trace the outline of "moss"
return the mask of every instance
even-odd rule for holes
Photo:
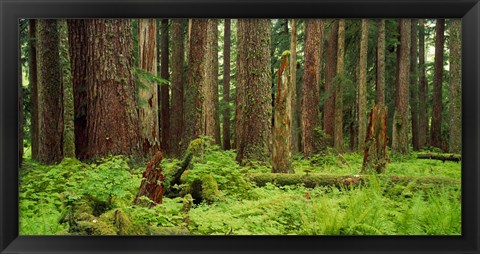
[[[204,200],[208,203],[212,203],[216,200],[219,193],[218,186],[217,182],[216,181],[211,174],[206,174],[208,175],[203,175],[201,179],[202,183],[202,196]]]
[[[189,235],[191,234],[189,230],[186,228],[178,226],[176,227],[164,227],[150,226],[148,232],[151,235]]]
[[[126,213],[121,209],[115,209],[105,213],[100,216],[100,220],[112,225],[116,229],[116,234],[121,235],[138,235],[145,234],[139,225],[135,224],[127,213]]]

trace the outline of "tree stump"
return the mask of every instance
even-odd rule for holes
[[[370,110],[369,120],[369,124],[367,130],[365,144],[363,165],[362,168],[362,173],[366,173],[369,171],[373,170],[377,173],[384,173],[388,160],[386,149],[387,143],[387,111],[386,107],[382,104],[377,104]]]
[[[134,204],[139,205],[152,207],[158,204],[162,204],[163,194],[165,193],[165,189],[163,185],[163,182],[165,178],[162,173],[162,169],[160,163],[163,158],[163,154],[159,150],[147,164],[145,172],[144,170],[142,181],[137,194],[134,201]],[[150,202],[140,197],[146,197],[152,201]]]

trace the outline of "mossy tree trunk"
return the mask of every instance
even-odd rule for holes
[[[135,102],[136,94],[135,84],[132,76],[133,62],[132,31],[131,21],[126,19],[93,19],[86,20],[87,34],[87,68],[86,73],[87,95],[87,134],[88,143],[86,154],[87,159],[104,156],[110,154],[115,155],[119,154],[126,155],[139,155],[141,150],[140,145],[139,120]]]
[[[418,139],[419,147],[420,149],[426,146],[428,141],[428,109],[427,105],[428,97],[428,84],[426,79],[425,68],[425,27],[424,20],[420,18],[419,23],[418,35],[419,41],[419,80],[418,113],[419,122]]]
[[[359,61],[359,78],[358,85],[359,83],[358,92],[358,152],[360,153],[364,151],[365,147],[365,142],[367,122],[366,116],[367,110],[366,102],[367,98],[367,67],[368,45],[368,19],[362,19],[361,30],[360,52]]]
[[[223,149],[227,150],[231,149],[230,130],[230,73],[231,35],[231,19],[225,19],[224,28],[224,36],[223,53],[224,57],[223,64],[223,100],[224,106],[222,114],[223,116]]]
[[[386,148],[387,146],[387,110],[385,106],[381,103],[375,105],[370,111],[368,128],[367,129],[362,170],[363,174],[373,169],[377,173],[384,173],[388,161]]]
[[[345,22],[344,18],[339,20],[338,31],[337,56],[336,75],[336,79],[337,83],[334,85],[336,86],[335,93],[335,116],[334,139],[334,148],[340,153],[342,153],[344,149],[343,144],[343,91],[344,83],[343,85],[344,75],[344,68],[345,46]]]
[[[36,21],[37,55],[38,107],[38,113],[39,117],[38,121],[39,129],[38,152],[38,160],[45,164],[52,164],[59,163],[63,157],[63,93],[59,49],[59,36],[57,20],[42,19]]]
[[[292,90],[291,93],[291,107],[292,107],[290,119],[291,123],[291,142],[292,152],[300,152],[300,142],[301,138],[300,123],[297,119],[299,119],[300,111],[297,107],[297,100],[301,100],[301,98],[297,98],[296,88],[297,86],[296,80],[297,78],[296,74],[297,68],[297,27],[295,19],[291,19],[291,37],[290,52],[291,50],[289,70],[290,74],[290,85]]]
[[[435,32],[436,31],[435,49],[434,68],[433,93],[432,104],[432,115],[430,137],[431,143],[430,141],[431,146],[443,149],[442,140],[442,123],[443,105],[442,101],[443,95],[443,90],[442,86],[443,78],[443,61],[444,41],[445,19],[437,19]]]
[[[38,90],[37,75],[36,40],[36,23],[35,19],[29,19],[29,65],[29,87],[31,94],[31,125],[30,129],[31,143],[31,156],[32,160],[38,160],[38,133],[39,129],[38,124],[39,115],[38,114]]]
[[[450,90],[449,97],[450,107],[449,105],[450,113],[450,128],[449,151],[460,153],[462,148],[461,137],[462,136],[461,127],[461,69],[461,23],[461,19],[452,19],[450,25]]]
[[[160,116],[159,116],[161,136],[160,147],[165,153],[169,152],[168,142],[169,140],[170,122],[169,85],[161,85],[159,90],[160,94],[158,95],[159,101],[159,108]],[[164,79],[169,80],[169,25],[168,19],[161,19],[161,41],[160,72],[160,76]]]
[[[395,99],[395,110],[393,119],[392,142],[392,152],[403,154],[407,154],[409,150],[408,147],[408,134],[409,130],[408,125],[408,97],[408,90],[410,82],[410,54],[411,32],[411,21],[408,19],[400,19],[399,23],[400,39],[400,44],[397,49],[398,51],[397,55],[398,57],[397,75]]]
[[[338,32],[338,20],[332,20],[326,42],[326,52],[325,75],[325,85],[324,89],[326,98],[324,106],[324,131],[330,138],[330,144],[333,145],[334,130],[335,120],[335,92],[334,79],[336,74],[337,54]]]
[[[141,79],[142,86],[139,90],[139,101],[141,102],[139,106],[139,114],[141,141],[142,150],[144,155],[153,155],[159,148],[159,133],[158,108],[158,86],[156,82],[150,82],[145,79]],[[157,73],[157,56],[156,33],[157,27],[155,19],[138,19],[138,63],[140,68],[146,72],[156,76]]]
[[[191,141],[205,134],[204,123],[205,119],[203,111],[203,103],[205,99],[204,92],[204,87],[207,81],[205,73],[207,62],[207,40],[208,20],[204,19],[192,19],[191,23],[190,40],[190,46],[188,50],[187,79],[186,79],[184,95],[184,128],[182,144],[182,151],[185,151]]]
[[[417,31],[417,27],[418,19],[411,19],[411,36],[410,59],[410,101],[412,137],[412,144],[414,152],[419,150],[419,140],[418,133],[419,135],[418,101],[419,82],[418,69],[418,56]]]
[[[277,92],[274,112],[275,116],[274,121],[273,142],[272,165],[272,173],[294,173],[291,163],[291,109],[291,96],[293,88],[290,82],[289,67],[288,61],[290,56],[289,52],[284,52],[281,57],[281,63],[278,72]]]
[[[270,20],[264,19],[239,19],[237,24],[237,79],[235,117],[235,141],[237,149],[237,161],[243,163],[244,160],[250,160],[267,161],[270,156],[271,144],[271,116],[272,112],[271,97],[270,46],[270,36],[271,24]]]
[[[184,71],[184,41],[185,19],[173,19],[172,24],[172,98],[171,117],[170,146],[170,150],[174,156],[181,156],[181,148],[180,143],[184,126],[183,119],[183,113]]]
[[[307,157],[317,152],[319,148],[315,136],[315,128],[320,127],[319,111],[320,81],[321,62],[323,39],[323,20],[317,19],[307,19],[305,27],[305,57],[303,81],[302,104],[302,134],[303,152]]]
[[[385,104],[385,98],[384,94],[385,88],[385,19],[381,19],[377,21],[378,30],[377,45],[377,49],[376,82],[376,100],[377,104]]]
[[[86,85],[87,69],[86,61],[87,57],[87,40],[86,21],[82,19],[67,19],[69,48],[71,67],[73,91],[74,115],[74,133],[75,151],[77,159],[85,159],[88,146],[87,125],[87,89]]]

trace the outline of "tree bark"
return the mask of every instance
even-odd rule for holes
[[[157,151],[157,153],[153,157],[147,164],[146,169],[142,175],[142,181],[134,201],[134,204],[139,205],[147,206],[151,208],[158,204],[162,204],[163,199],[163,195],[165,192],[165,187],[163,186],[163,182],[165,178],[162,172],[161,162],[163,158],[163,155],[161,151]],[[141,197],[145,197],[151,200],[151,202],[142,201]]]
[[[392,152],[396,153],[405,154],[409,153],[408,144],[408,104],[409,106],[408,97],[408,89],[410,82],[410,54],[411,32],[411,21],[408,19],[400,19],[399,23],[400,37],[400,44],[397,49],[398,51],[397,55],[398,57],[396,92],[395,109],[393,121],[392,139]]]
[[[140,144],[139,121],[135,100],[136,96],[136,90],[132,74],[133,64],[132,29],[130,20],[124,19],[93,19],[86,20],[87,34],[87,61],[86,79],[87,89],[87,134],[88,143],[86,154],[86,159],[90,159],[105,156],[109,154],[115,155],[119,154],[126,155],[140,155]]]
[[[290,49],[291,53],[290,60],[290,84],[292,89],[291,94],[291,107],[292,107],[290,119],[291,121],[291,142],[292,152],[300,152],[300,143],[301,137],[300,128],[300,121],[298,121],[300,113],[300,111],[297,107],[297,100],[301,100],[301,98],[297,98],[296,88],[297,84],[296,82],[297,60],[297,37],[296,20],[291,18],[291,40]]]
[[[190,46],[188,54],[188,68],[184,94],[184,129],[182,145],[182,151],[185,151],[191,141],[205,134],[205,118],[202,105],[204,101],[204,88],[207,84],[206,74],[207,56],[207,38],[208,20],[200,19],[193,19],[192,21],[190,39]]]
[[[272,173],[294,173],[291,163],[291,118],[291,99],[292,87],[290,82],[289,67],[290,67],[288,62],[290,55],[287,51],[282,54],[280,67],[278,71],[277,93],[274,112],[275,116],[274,124],[273,139],[272,168]]]
[[[367,72],[368,42],[368,19],[362,19],[361,32],[360,50],[359,69],[359,76],[358,103],[358,152],[360,153],[365,150],[365,142],[367,123],[366,115],[367,111],[367,107],[366,103],[367,97]]]
[[[461,19],[452,19],[450,25],[450,90],[449,97],[450,107],[449,105],[450,113],[450,124],[449,151],[460,153],[462,149],[461,136],[462,136],[461,105],[461,83],[462,79],[461,74],[461,70],[462,66],[461,61]]]
[[[225,151],[231,149],[230,130],[230,64],[231,32],[231,19],[225,19],[224,30],[224,44],[223,53],[224,57],[223,66],[223,99],[224,103],[223,114],[223,147]]]
[[[420,18],[419,23],[419,35],[418,33],[419,41],[419,85],[418,116],[419,120],[418,141],[419,149],[423,148],[427,145],[428,137],[428,121],[429,123],[428,114],[427,98],[428,96],[428,86],[425,73],[425,31],[424,20]]]
[[[143,102],[139,108],[139,113],[141,140],[142,150],[145,156],[150,156],[156,153],[159,148],[159,138],[158,107],[158,85],[154,82],[150,82],[144,78],[139,81],[144,85],[139,90],[139,100]],[[155,19],[138,19],[138,43],[139,47],[138,52],[139,57],[138,62],[140,68],[146,72],[156,76],[157,72],[157,59],[156,30],[157,28]]]
[[[411,36],[410,71],[410,102],[411,116],[412,138],[412,142],[413,150],[418,151],[419,149],[419,140],[418,133],[419,135],[418,112],[418,94],[419,88],[418,69],[418,65],[417,61],[418,57],[417,50],[417,20],[412,18],[411,23]]]
[[[325,92],[326,98],[324,106],[324,130],[326,134],[330,137],[330,144],[333,145],[334,130],[335,122],[335,92],[334,79],[336,74],[337,56],[338,30],[338,20],[332,20],[330,31],[327,37],[326,46],[326,52],[325,75]]]
[[[61,70],[59,52],[59,36],[57,22],[56,20],[40,19],[36,21],[37,55],[38,101],[38,113],[39,117],[38,121],[39,129],[38,152],[38,160],[45,164],[52,164],[59,163],[63,157],[63,92],[61,76]]]
[[[270,20],[262,19],[239,19],[237,29],[237,80],[235,116],[235,140],[237,148],[237,161],[241,163],[247,160],[267,161],[270,156],[271,148],[271,116],[272,112],[271,99],[271,89],[270,85],[271,79],[270,64],[270,34],[271,24]]]
[[[345,47],[344,49],[345,37],[345,22],[344,18],[339,20],[338,33],[337,55],[336,76],[337,82],[335,92],[335,117],[334,140],[334,147],[339,153],[343,153],[344,148],[343,145],[343,95],[344,65]]]
[[[36,46],[37,42],[36,35],[36,23],[35,19],[30,19],[29,22],[29,86],[31,93],[31,125],[30,129],[31,141],[31,157],[34,161],[38,160],[38,149],[39,131],[38,122],[39,118],[38,109],[38,94],[37,71],[37,59]]]
[[[376,95],[377,93],[376,100],[377,104],[385,104],[385,98],[384,94],[385,88],[385,19],[381,19],[377,21],[378,30],[377,49],[376,82]]]
[[[169,89],[169,85],[161,85],[159,99],[160,97],[160,102],[159,106],[160,110],[160,125],[161,135],[160,148],[166,153],[170,152],[168,146],[170,126]],[[168,80],[169,78],[169,50],[168,19],[162,19],[161,24],[161,56],[160,63],[161,67],[160,74],[162,78]]]
[[[306,19],[305,34],[305,57],[303,83],[302,106],[302,135],[303,151],[306,156],[309,156],[315,153],[319,150],[315,136],[315,128],[320,127],[319,110],[320,69],[323,39],[323,21],[319,19]]]
[[[185,20],[181,19],[172,19],[172,103],[171,112],[170,149],[173,155],[177,156],[181,156],[181,139],[184,126],[183,119],[183,107],[184,77],[183,79],[184,71],[184,32],[185,28],[184,24]]]
[[[437,19],[436,28],[435,54],[434,67],[433,95],[432,102],[432,108],[431,133],[431,146],[443,149],[442,142],[442,123],[443,105],[442,101],[443,95],[442,96],[443,68],[443,61],[444,39],[445,19]]]
[[[377,173],[384,173],[388,160],[386,146],[387,148],[387,110],[385,106],[381,103],[376,105],[371,109],[369,119],[369,124],[367,130],[364,153],[364,157],[362,169],[363,173],[367,172],[373,169]]]

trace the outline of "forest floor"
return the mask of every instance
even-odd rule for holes
[[[204,235],[461,235],[461,163],[417,158],[416,152],[406,156],[391,156],[385,174],[376,176],[368,176],[368,181],[346,186],[328,185],[309,188],[302,184],[286,185],[267,181],[258,186],[251,176],[271,172],[271,166],[252,163],[242,167],[235,162],[235,151],[223,151],[215,146],[209,146],[194,157],[189,168],[182,176],[182,185],[173,186],[161,204],[151,208],[133,205],[145,168],[145,162],[136,162],[122,156],[112,156],[87,164],[71,158],[64,159],[62,163],[52,166],[44,166],[30,160],[28,150],[20,172],[19,215],[20,235],[175,235],[179,234]],[[306,159],[294,155],[293,167],[296,175],[343,177],[347,176],[358,177],[362,163],[362,156],[356,153],[347,153],[340,156],[328,150],[325,154]],[[163,173],[167,175],[177,168],[182,161],[167,158],[162,161]],[[442,179],[421,184],[415,181],[401,182],[391,181],[392,177],[409,177],[413,179]],[[164,182],[168,189],[170,183]]]

